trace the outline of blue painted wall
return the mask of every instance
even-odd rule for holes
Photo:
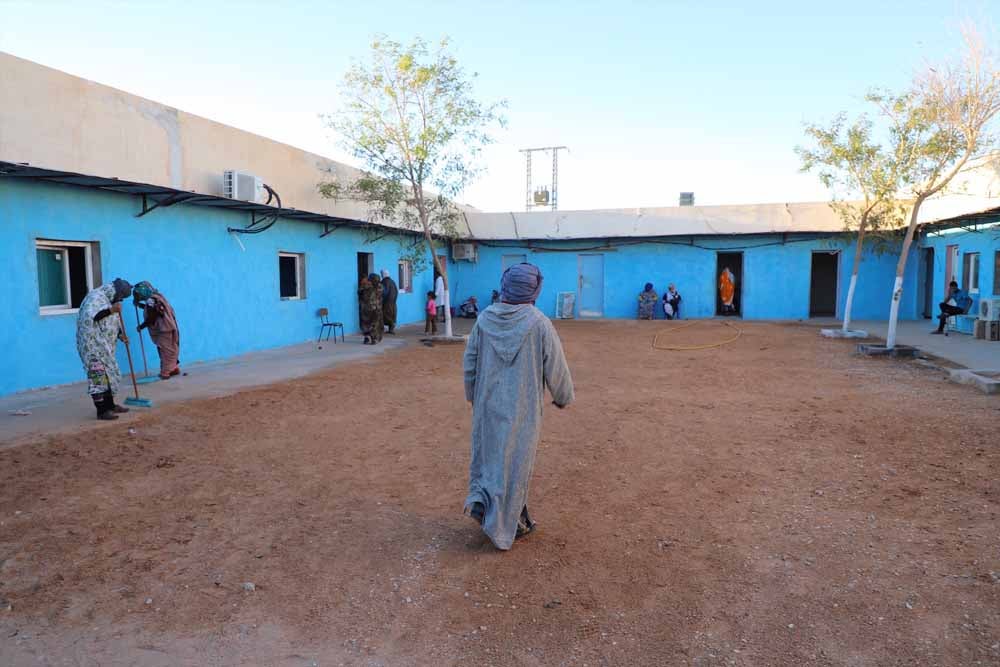
[[[0,395],[30,388],[82,380],[84,376],[75,347],[76,314],[40,315],[35,240],[99,241],[103,282],[120,276],[134,283],[148,279],[173,302],[181,327],[181,363],[215,359],[315,339],[318,332],[317,308],[329,307],[332,319],[343,321],[348,332],[358,331],[356,252],[374,252],[376,270],[387,268],[395,280],[400,245],[392,238],[368,244],[360,231],[341,229],[321,240],[319,225],[283,220],[263,234],[241,236],[245,251],[225,228],[245,226],[247,214],[181,205],[157,210],[138,220],[139,202],[135,197],[58,185],[16,182],[0,179],[0,256],[8,277],[0,283]],[[306,299],[282,300],[279,295],[278,251],[306,253]],[[422,321],[426,290],[433,288],[430,269],[414,276],[414,294],[401,294],[398,303],[400,323]],[[134,331],[135,316],[129,299],[124,310],[127,326]],[[146,347],[151,367],[159,367],[155,348]],[[134,355],[138,355],[138,343],[132,335]],[[123,349],[120,345],[122,368],[126,368]]]
[[[319,225],[283,220],[263,234],[240,237],[243,248],[225,228],[246,225],[246,214],[179,205],[136,218],[140,202],[134,197],[64,186],[0,180],[0,255],[10,276],[0,283],[0,317],[6,325],[0,329],[0,394],[84,379],[74,345],[76,314],[40,315],[35,245],[36,239],[99,242],[103,281],[120,276],[132,281],[149,280],[173,301],[182,329],[182,363],[209,360],[311,340],[318,332],[316,308],[329,307],[333,319],[344,321],[348,332],[357,331],[356,252],[374,252],[376,269],[387,268],[395,278],[400,247],[391,237],[369,244],[361,231],[342,229],[321,240]],[[683,315],[687,318],[714,316],[717,284],[716,257],[718,251],[743,251],[742,310],[746,319],[804,319],[809,317],[809,288],[812,252],[839,252],[838,317],[843,314],[853,258],[853,239],[844,235],[774,234],[733,237],[674,238],[662,241],[614,239],[479,244],[479,262],[448,262],[453,305],[474,294],[485,304],[500,281],[504,255],[524,255],[543,270],[545,281],[538,305],[547,315],[554,315],[557,292],[578,290],[578,254],[597,253],[604,257],[604,317],[633,318],[636,313],[636,296],[647,280],[660,292],[673,281],[684,296]],[[898,248],[868,245],[861,268],[853,315],[856,320],[887,318]],[[993,287],[993,257],[1000,233],[995,227],[987,233],[959,233],[927,238],[923,245],[936,248],[935,301],[943,295],[944,245],[958,243],[962,252],[981,252],[980,284],[984,294]],[[278,251],[306,253],[306,298],[298,301],[279,298]],[[922,308],[922,250],[915,247],[906,271],[901,318],[914,319]],[[425,293],[434,286],[429,267],[414,277],[414,293],[399,295],[399,322],[422,322]],[[127,301],[126,324],[134,328],[134,315]],[[153,368],[159,363],[152,347],[147,351]]]
[[[954,271],[955,279],[961,287],[964,283],[964,257],[966,253],[978,252],[980,260],[979,277],[979,295],[972,294],[974,300],[973,309],[977,308],[979,299],[985,297],[1000,297],[1000,292],[994,291],[995,269],[995,254],[1000,251],[1000,215],[994,221],[986,221],[974,231],[967,231],[958,229],[927,235],[922,244],[923,247],[934,249],[934,270],[932,279],[933,297],[931,304],[933,313],[937,315],[938,309],[937,304],[944,301],[946,286],[946,264],[947,246],[958,245],[958,258]],[[925,271],[921,271],[921,278],[923,281]]]
[[[813,251],[840,251],[839,272],[838,316],[842,315],[852,268],[854,250],[853,239],[844,236],[790,235],[786,238],[777,234],[740,237],[718,237],[674,238],[662,243],[599,239],[586,241],[480,244],[478,262],[453,262],[453,302],[459,303],[471,295],[488,304],[491,290],[498,288],[503,255],[526,254],[529,261],[539,266],[545,278],[538,305],[547,315],[554,316],[557,292],[577,292],[579,253],[599,253],[605,256],[604,317],[630,318],[636,316],[636,297],[648,280],[660,294],[673,281],[683,296],[682,315],[689,318],[714,317],[717,285],[716,256],[718,251],[743,251],[742,311],[745,319],[803,319],[809,317],[810,278]],[[866,245],[853,312],[854,319],[884,319],[888,317],[898,249]],[[916,318],[916,262],[910,261],[906,272],[901,318]]]

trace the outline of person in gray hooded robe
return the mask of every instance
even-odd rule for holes
[[[565,408],[574,398],[573,383],[559,338],[551,321],[534,306],[542,285],[542,275],[535,265],[522,263],[508,268],[502,276],[500,301],[482,311],[469,336],[463,362],[466,397],[473,407],[469,493],[465,502],[465,512],[481,524],[483,530],[499,550],[510,550],[515,538],[528,534],[535,528],[527,510],[528,488],[541,431],[544,392],[547,385],[556,407]]]

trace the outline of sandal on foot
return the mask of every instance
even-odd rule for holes
[[[469,508],[469,516],[482,526],[483,520],[484,522],[485,508],[482,503],[474,502]]]
[[[519,518],[515,535],[515,539],[521,538],[529,534],[534,531],[536,524],[530,517],[526,506],[523,508]]]

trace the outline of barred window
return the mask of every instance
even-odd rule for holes
[[[412,282],[412,264],[410,260],[399,260],[398,265],[398,288],[400,292],[408,293],[413,291]]]

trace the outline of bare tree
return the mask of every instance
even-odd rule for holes
[[[911,90],[901,95],[873,94],[869,98],[878,104],[891,123],[890,140],[893,152],[901,160],[913,201],[909,222],[898,262],[893,290],[887,339],[887,348],[895,348],[903,278],[909,253],[918,225],[919,210],[926,200],[943,191],[971,160],[989,150],[996,142],[990,133],[991,125],[1000,113],[1000,71],[994,54],[988,50],[977,32],[971,26],[964,31],[965,50],[961,58],[937,67],[929,67],[917,77]]]
[[[344,144],[369,169],[359,178],[348,183],[330,182],[318,184],[323,196],[361,201],[369,206],[369,220],[416,231],[423,236],[423,250],[430,253],[434,267],[442,276],[445,286],[445,336],[452,337],[448,277],[436,252],[436,239],[456,236],[456,225],[462,213],[453,201],[481,171],[478,161],[482,148],[492,141],[487,129],[494,124],[503,126],[502,102],[484,105],[473,96],[472,85],[475,75],[468,75],[449,51],[449,40],[443,39],[433,51],[419,38],[407,45],[380,37],[373,42],[370,62],[354,64],[346,74],[341,89],[344,99],[343,111],[326,116],[327,124],[339,134]],[[420,247],[411,243],[404,248],[420,267],[423,254]]]
[[[850,331],[853,301],[867,233],[898,227],[903,219],[903,205],[895,199],[901,180],[900,162],[872,139],[872,121],[863,115],[848,126],[845,114],[840,114],[828,126],[806,125],[805,133],[813,141],[810,147],[798,147],[796,151],[802,159],[802,171],[815,171],[832,195],[831,207],[840,217],[848,231],[856,231],[857,236],[853,267],[844,311],[842,329],[845,333]]]

